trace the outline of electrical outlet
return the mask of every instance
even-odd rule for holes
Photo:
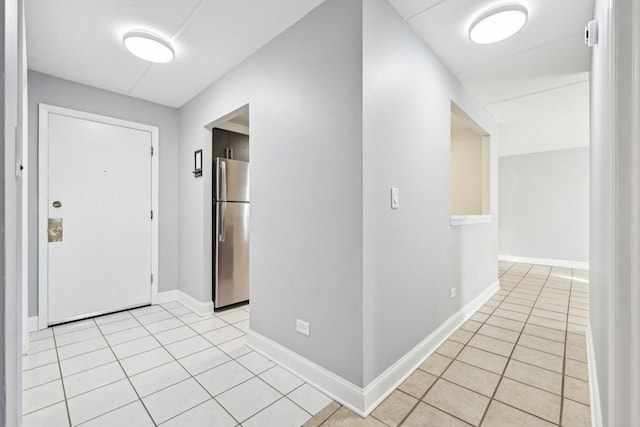
[[[456,296],[456,288],[451,288],[450,291],[450,298],[455,298]]]
[[[310,334],[310,323],[299,319],[296,319],[296,331],[304,335],[309,336]]]

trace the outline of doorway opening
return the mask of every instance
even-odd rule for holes
[[[216,311],[249,302],[250,296],[249,254],[250,250],[250,167],[249,106],[245,105],[206,127],[211,131],[210,155],[205,156],[211,166],[211,192],[205,191],[211,206],[211,215],[204,216],[211,219],[210,226],[211,232],[207,233],[211,240],[211,263],[207,266],[211,273],[212,302]]]

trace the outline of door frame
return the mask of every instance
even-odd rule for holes
[[[153,151],[151,159],[151,207],[153,214],[151,233],[151,272],[153,279],[151,286],[151,304],[158,304],[158,240],[159,206],[158,202],[159,188],[159,131],[158,127],[70,109],[47,104],[39,103],[38,139],[38,252],[39,256],[38,265],[38,329],[44,329],[48,327],[48,212],[49,140],[48,136],[49,124],[49,115],[54,114],[112,125],[150,132]]]

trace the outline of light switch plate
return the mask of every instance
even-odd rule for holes
[[[393,187],[392,189],[391,187],[391,208],[394,209],[398,209],[399,207],[399,192],[398,188]]]

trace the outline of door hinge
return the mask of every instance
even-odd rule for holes
[[[155,155],[154,154],[154,149],[152,145],[151,147],[151,156]]]
[[[153,209],[152,211],[151,209],[150,214],[151,219],[153,219]]]
[[[151,282],[153,285],[153,273],[151,273]]]

